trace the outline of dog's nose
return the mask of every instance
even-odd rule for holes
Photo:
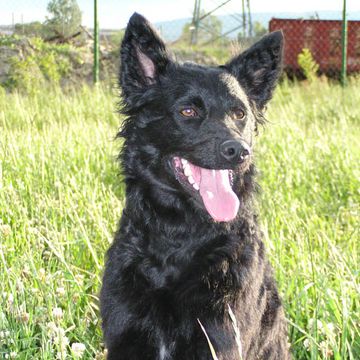
[[[226,160],[232,162],[243,162],[250,154],[251,153],[250,148],[247,144],[234,140],[227,140],[220,144],[220,155]]]

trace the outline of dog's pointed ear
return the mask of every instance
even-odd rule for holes
[[[225,66],[237,79],[244,89],[249,97],[255,102],[259,110],[263,110],[267,102],[270,100],[277,81],[281,72],[282,65],[283,45],[283,35],[281,31],[276,31],[265,36],[251,47],[233,59]]]
[[[169,62],[169,57],[164,43],[156,32],[145,18],[139,14],[134,13],[131,17],[127,26],[121,48],[120,84],[126,101],[131,92],[139,93],[139,91],[143,91],[149,86],[157,82],[159,77],[165,70]]]

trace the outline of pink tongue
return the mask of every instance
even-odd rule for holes
[[[200,168],[201,174],[200,185],[199,183],[201,197],[207,210],[214,220],[225,222],[233,220],[236,216],[239,208],[240,203],[238,198],[231,188],[229,177],[229,170],[213,170]]]

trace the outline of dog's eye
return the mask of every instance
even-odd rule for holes
[[[246,114],[245,113],[242,109],[235,109],[234,111],[234,115],[233,115],[235,120],[242,120],[244,119]]]
[[[190,107],[186,108],[183,108],[180,112],[181,115],[185,117],[197,117],[198,115],[197,111],[194,109]]]

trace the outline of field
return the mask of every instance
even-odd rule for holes
[[[98,310],[98,298],[105,251],[109,245],[124,203],[124,191],[116,160],[121,143],[114,138],[121,120],[115,111],[118,99],[112,90],[102,86],[95,88],[86,87],[64,93],[58,89],[35,91],[28,96],[0,92],[0,358],[33,359],[104,359]],[[312,84],[290,84],[285,81],[279,88],[269,109],[267,126],[261,128],[257,141],[257,163],[260,170],[258,180],[262,188],[258,202],[267,250],[275,271],[286,310],[294,359],[360,359],[360,259],[359,236],[360,200],[360,82],[353,81],[344,91],[340,86],[319,82]]]

